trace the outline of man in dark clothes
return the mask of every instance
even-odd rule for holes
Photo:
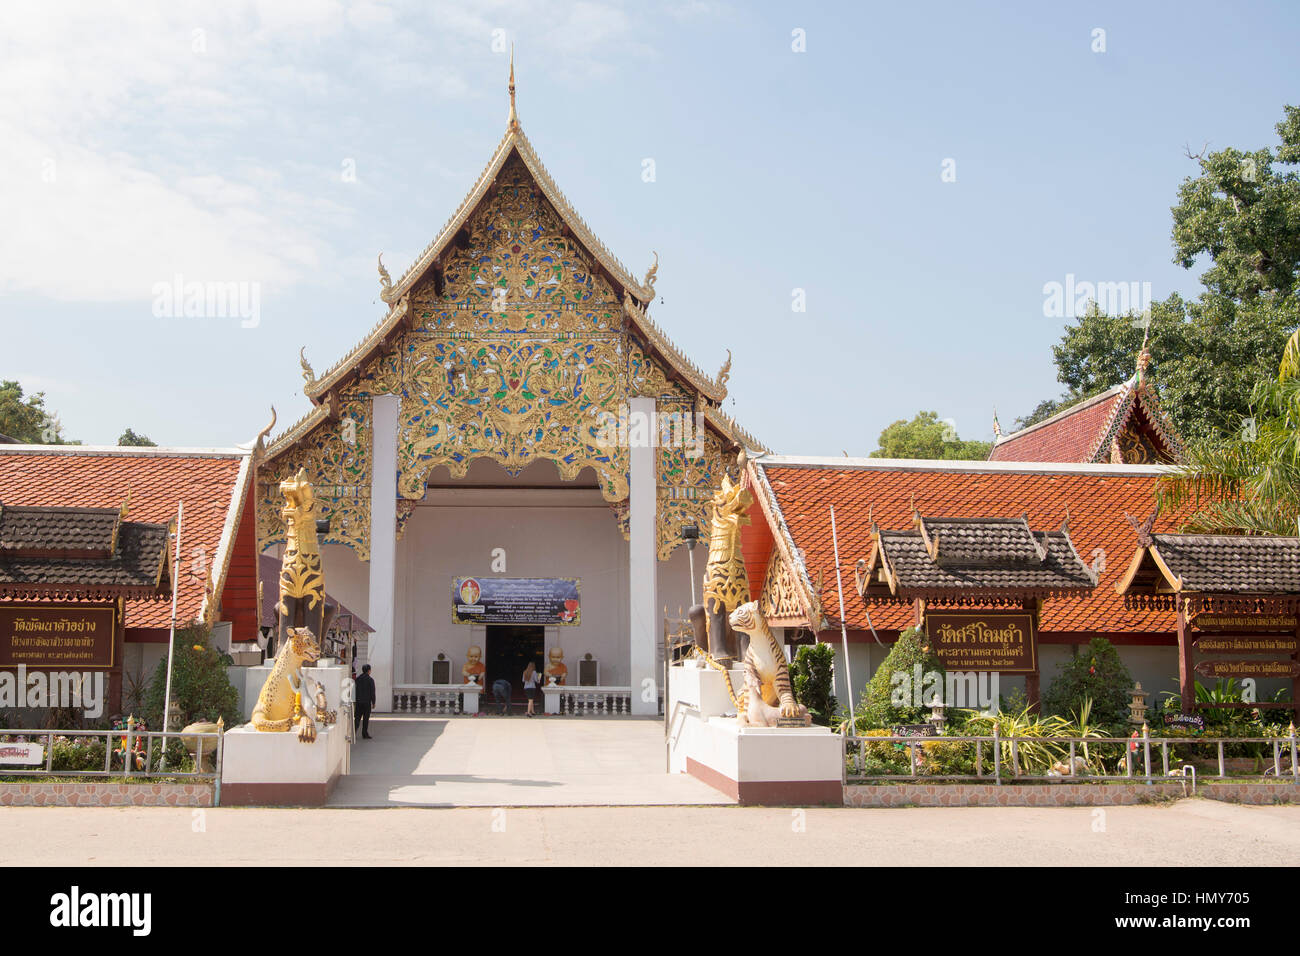
[[[369,733],[369,722],[372,708],[377,699],[375,683],[370,675],[371,665],[367,664],[362,667],[362,675],[357,678],[355,686],[355,702],[354,731],[360,727],[362,731],[361,736],[365,739],[372,739]]]
[[[494,700],[501,708],[501,714],[505,715],[509,714],[511,701],[512,687],[509,681],[505,679],[499,679],[493,682],[492,689]]]

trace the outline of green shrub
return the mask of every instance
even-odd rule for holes
[[[238,693],[229,680],[225,664],[216,650],[210,646],[208,629],[199,625],[175,632],[175,662],[172,674],[171,700],[180,707],[181,725],[167,729],[178,730],[191,722],[224,720],[228,727],[240,723],[241,717],[238,708]],[[167,658],[158,664],[145,697],[145,717],[150,728],[161,730],[167,677]]]
[[[76,737],[55,737],[52,747],[51,770],[56,771],[103,771],[105,767],[105,742],[104,738],[74,736]]]
[[[797,701],[807,707],[815,723],[826,727],[830,724],[836,711],[837,701],[832,693],[834,654],[832,645],[825,643],[799,646],[790,668],[792,687]]]
[[[1081,709],[1086,699],[1092,699],[1092,723],[1121,730],[1127,723],[1134,681],[1115,648],[1108,640],[1099,637],[1093,639],[1083,651],[1062,664],[1042,700],[1042,708],[1045,713],[1068,718]]]
[[[929,647],[925,633],[913,628],[902,632],[881,665],[872,676],[860,701],[854,724],[859,728],[877,728],[888,729],[900,724],[921,722],[929,716],[928,704],[915,705],[912,691],[919,664],[921,675],[936,673],[942,689],[945,671],[942,663]],[[895,686],[907,688],[906,703],[894,703]],[[895,673],[906,676],[906,681],[899,685],[894,680]]]

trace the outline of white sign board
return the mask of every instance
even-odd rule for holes
[[[30,742],[18,742],[14,743],[0,743],[0,765],[13,765],[24,766],[37,765],[44,762],[44,751],[42,745]]]

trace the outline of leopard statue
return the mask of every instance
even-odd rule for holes
[[[287,732],[297,727],[299,740],[309,744],[316,739],[315,722],[302,710],[300,693],[303,686],[301,670],[303,665],[315,663],[319,659],[320,649],[315,636],[309,628],[290,628],[270,673],[260,692],[252,714],[251,723],[256,730],[262,732]]]
[[[737,716],[741,725],[763,727],[811,725],[811,718],[806,707],[795,701],[788,666],[783,649],[773,635],[765,619],[759,610],[757,601],[750,601],[736,608],[729,616],[729,623],[734,630],[747,635],[749,639],[743,662],[745,676],[743,708]]]

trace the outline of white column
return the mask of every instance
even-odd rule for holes
[[[629,421],[649,423],[645,430],[646,441],[633,440],[630,450],[630,493],[629,502],[630,558],[629,563],[630,653],[629,660],[632,714],[652,715],[658,712],[658,675],[655,660],[658,613],[656,608],[657,590],[656,520],[657,500],[655,399],[642,397],[631,399]]]
[[[375,631],[369,635],[368,654],[376,687],[376,711],[389,712],[392,708],[392,688],[394,680],[396,535],[397,425],[400,400],[397,395],[380,395],[372,398],[371,426],[372,432],[371,452],[372,456],[369,598],[367,622]]]

